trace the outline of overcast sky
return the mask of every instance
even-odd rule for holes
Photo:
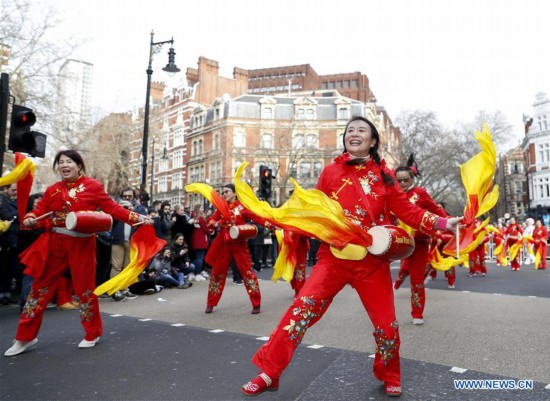
[[[550,94],[550,2],[545,0],[399,0],[393,1],[349,0],[277,0],[273,1],[249,0],[148,0],[47,0],[55,3],[66,19],[61,32],[90,40],[78,53],[78,57],[94,64],[93,104],[105,111],[126,111],[144,105],[150,34],[154,28],[156,41],[175,39],[176,63],[184,72],[187,67],[196,67],[199,55],[219,61],[221,75],[230,77],[235,66],[250,69],[309,63],[320,74],[360,71],[367,75],[378,101],[394,119],[402,110],[434,110],[445,125],[451,126],[458,121],[471,121],[479,110],[502,111],[514,126],[518,140],[522,135],[522,114],[531,114],[535,94],[541,91]],[[160,69],[167,63],[167,45],[154,57],[153,80],[166,81],[169,77]]]

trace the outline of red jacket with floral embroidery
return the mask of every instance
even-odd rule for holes
[[[124,208],[111,199],[108,194],[104,191],[102,184],[96,180],[85,176],[80,176],[74,182],[68,183],[63,180],[56,183],[47,188],[43,198],[37,205],[36,209],[28,213],[25,217],[37,217],[49,212],[53,212],[50,219],[46,219],[55,227],[65,227],[65,218],[70,212],[83,211],[95,211],[99,209],[116,219],[132,225],[138,221],[139,215]],[[44,219],[38,222],[43,224]]]
[[[373,226],[392,224],[390,212],[392,213],[406,224],[430,236],[435,235],[435,226],[438,216],[411,203],[397,183],[385,185],[380,174],[382,169],[387,175],[393,175],[382,160],[381,166],[377,165],[372,159],[361,165],[352,165],[345,163],[350,160],[349,154],[345,153],[335,159],[333,163],[325,167],[319,179],[317,188],[333,199],[340,203],[348,219],[367,230]]]
[[[416,205],[438,216],[443,217],[448,217],[448,213],[435,202],[423,187],[414,186],[406,191],[406,195],[411,203]],[[428,239],[428,236],[420,232],[416,231],[415,234],[415,240],[424,239]]]

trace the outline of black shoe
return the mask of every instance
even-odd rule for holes
[[[127,298],[124,294],[119,291],[117,291],[112,295],[112,299],[117,302],[125,301]]]
[[[133,293],[128,290],[127,290],[122,294],[128,299],[134,299],[138,298],[138,295],[137,295]]]
[[[238,285],[244,285],[244,282],[241,280],[233,280],[233,284]]]

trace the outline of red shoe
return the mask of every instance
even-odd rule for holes
[[[205,313],[209,314],[213,312],[213,306],[208,306],[208,304],[205,310]]]
[[[402,391],[401,386],[385,382],[384,385],[384,389],[387,395],[393,397],[398,397],[401,395]]]
[[[395,290],[398,290],[403,282],[403,281],[398,279],[394,282],[394,286],[393,286]]]
[[[255,396],[260,394],[266,391],[277,391],[279,386],[279,379],[274,379],[272,380],[269,376],[262,372],[256,377],[245,384],[241,387],[241,391],[248,396]]]
[[[259,305],[255,307],[254,306],[251,312],[251,314],[259,314],[260,312],[261,306]]]

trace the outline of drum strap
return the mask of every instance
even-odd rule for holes
[[[73,231],[60,227],[53,227],[52,230],[53,232],[73,237],[90,237],[96,234],[79,233],[74,231]]]

